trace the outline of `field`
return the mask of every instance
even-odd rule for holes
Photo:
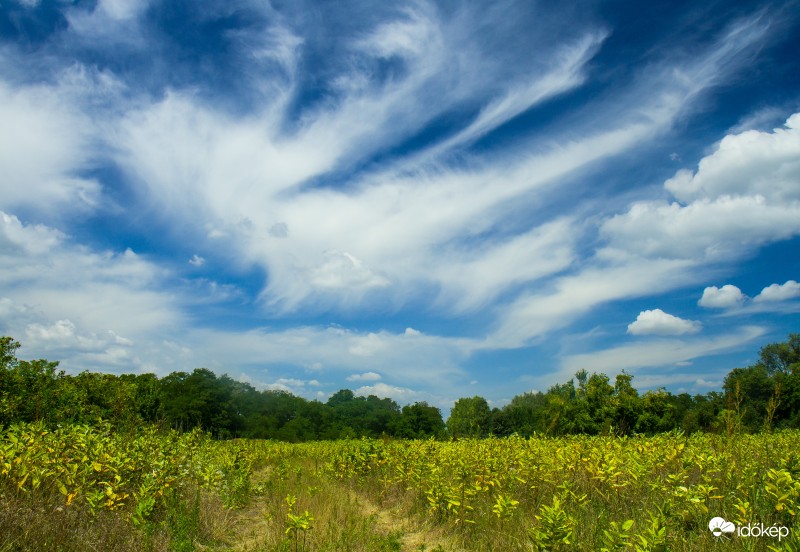
[[[200,432],[180,434],[147,427],[123,434],[102,426],[69,425],[51,430],[40,424],[19,424],[3,429],[0,438],[0,550],[177,550],[291,551],[468,550],[800,550],[800,525],[797,520],[800,491],[800,431],[753,435],[663,434],[652,437],[607,437],[519,438],[445,441],[359,440],[289,444],[270,441],[214,440]],[[733,523],[719,526],[720,537],[711,533],[708,522],[716,516]]]

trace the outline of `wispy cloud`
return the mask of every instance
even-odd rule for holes
[[[157,1],[102,0],[91,5],[57,6],[62,22],[38,36],[35,49],[9,37],[0,51],[0,330],[24,337],[30,349],[61,356],[67,365],[164,372],[200,366],[246,372],[260,385],[318,396],[347,381],[365,383],[361,391],[406,400],[446,400],[431,389],[467,389],[482,356],[541,343],[603,306],[640,298],[654,301],[687,286],[707,286],[699,303],[733,317],[792,310],[798,293],[794,280],[768,286],[776,277],[745,288],[712,286],[734,275],[733,265],[765,246],[800,236],[800,113],[770,131],[759,122],[775,115],[749,108],[751,131],[738,113],[694,141],[698,150],[715,143],[735,119],[742,123],[704,153],[683,152],[674,159],[702,159],[677,172],[656,165],[661,142],[681,140],[698,112],[710,109],[715,88],[748,80],[746,71],[766,50],[777,24],[766,10],[723,24],[691,45],[663,44],[658,37],[638,37],[649,52],[627,68],[617,59],[624,37],[597,13],[509,0],[488,5],[447,5],[421,0],[365,8],[359,3],[278,6],[261,2],[203,3],[183,12]],[[620,315],[641,342],[599,351],[595,366],[608,366],[624,353],[643,366],[661,366],[731,350],[732,342],[712,336],[653,341],[650,335],[687,335],[699,331],[710,311],[675,315],[638,306]],[[737,339],[747,343],[764,334],[743,321]],[[550,362],[568,368],[588,358],[573,355]],[[42,6],[26,2],[32,18]],[[640,156],[638,172],[625,168]]]
[[[367,372],[360,374],[353,374],[347,377],[347,381],[357,382],[362,381],[376,381],[381,379],[381,375],[374,372]]]
[[[59,89],[45,86],[27,86],[15,89],[0,80],[0,117],[4,122],[0,129],[0,164],[2,171],[0,181],[0,209],[12,211],[41,211],[56,217],[60,209],[80,209],[87,211],[97,204],[101,184],[92,179],[81,177],[80,172],[91,165],[92,126],[80,111],[59,93]]]
[[[584,354],[568,355],[564,357],[562,364],[562,373],[571,374],[582,368],[590,371],[603,372],[607,374],[617,373],[624,369],[634,374],[641,369],[653,367],[666,367],[675,366],[680,363],[747,346],[765,333],[766,328],[754,327],[741,327],[722,337],[683,339],[654,339],[643,342],[632,343]]]

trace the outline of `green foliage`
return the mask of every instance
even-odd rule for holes
[[[528,531],[535,550],[549,551],[556,550],[569,550],[574,529],[574,522],[572,518],[562,507],[562,500],[557,496],[553,496],[552,504],[542,506],[541,510],[535,517],[538,523]]]
[[[638,552],[666,552],[668,548],[667,545],[667,521],[660,510],[658,513],[649,513],[649,521],[642,532],[636,535],[634,541],[635,550]]]
[[[491,411],[486,400],[478,396],[470,398],[461,398],[456,401],[447,422],[447,427],[451,434],[458,437],[480,437],[488,434],[491,424]]]
[[[360,439],[291,444],[265,440],[219,440],[199,430],[184,433],[145,426],[124,432],[114,431],[108,423],[63,425],[53,430],[42,422],[18,423],[0,430],[0,529],[0,549],[66,549],[54,530],[27,530],[22,520],[29,516],[76,520],[81,529],[113,523],[126,525],[138,550],[241,550],[228,539],[249,518],[254,529],[247,550],[400,550],[415,546],[446,550],[635,550],[641,552],[708,550],[720,543],[707,528],[710,517],[721,515],[739,525],[754,522],[791,528],[791,534],[782,543],[766,536],[757,542],[735,536],[725,543],[725,550],[797,549],[797,505],[800,500],[800,432],[794,430],[732,435],[665,433],[654,436],[587,435],[443,440]],[[221,510],[216,519],[229,521],[229,532],[208,532],[209,508]],[[112,546],[90,546],[99,549],[118,549],[119,535]],[[160,548],[145,545],[162,538]],[[421,533],[406,540],[405,531]]]
[[[297,500],[296,496],[287,495],[285,501],[288,507],[286,517],[286,526],[285,533],[292,536],[294,544],[294,551],[305,550],[306,546],[307,533],[312,527],[315,518],[306,510],[301,514],[295,514],[294,509]]]
[[[425,402],[417,402],[413,404],[404,406],[401,411],[401,415],[391,429],[393,434],[399,437],[413,439],[433,437],[441,436],[445,430],[445,426],[440,409],[429,405]]]
[[[630,547],[632,543],[632,539],[633,535],[630,531],[634,524],[634,520],[630,519],[622,523],[613,521],[609,523],[609,528],[603,530],[601,552],[612,552],[620,550],[624,550]]]
[[[458,438],[544,434],[555,436],[576,434],[629,436],[637,433],[651,435],[672,430],[717,432],[732,436],[738,433],[800,428],[800,334],[791,334],[785,342],[768,344],[760,350],[758,363],[729,371],[721,391],[704,395],[672,394],[662,388],[641,394],[633,387],[633,376],[623,371],[615,377],[613,386],[606,375],[578,371],[572,380],[552,386],[548,391],[517,394],[505,407],[490,409],[487,400],[479,396],[457,399],[445,426],[439,409],[421,401],[401,408],[392,400],[371,395],[364,398],[345,388],[333,394],[327,402],[310,401],[283,391],[257,389],[201,367],[189,372],[174,372],[160,379],[153,374],[121,375],[84,372],[73,376],[58,370],[58,362],[17,359],[20,344],[8,336],[0,338],[0,426],[22,421],[43,421],[51,427],[65,423],[109,423],[116,428],[126,430],[150,423],[187,432],[199,428],[218,438],[266,438],[295,442],[329,439],[392,436],[410,439],[453,436]]]
[[[73,420],[76,416],[78,396],[71,379],[65,376],[64,371],[57,371],[58,362],[50,362],[42,359],[30,361],[18,360],[14,355],[20,344],[10,338],[4,337],[0,339],[0,424],[7,424],[21,420],[27,421],[44,420],[54,423]]]

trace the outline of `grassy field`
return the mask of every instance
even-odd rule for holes
[[[20,550],[204,550],[263,551],[652,550],[800,550],[800,524],[796,521],[800,499],[800,432],[726,436],[703,434],[624,438],[605,437],[521,438],[449,441],[360,440],[290,444],[267,441],[215,441],[200,432],[181,434],[144,428],[134,433],[118,434],[106,427],[66,426],[51,431],[39,424],[20,424],[0,432],[0,552]],[[717,537],[709,529],[709,521],[717,516],[731,524],[719,524]]]

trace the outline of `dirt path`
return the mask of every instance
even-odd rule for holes
[[[446,533],[446,527],[434,525],[430,522],[417,516],[407,516],[408,505],[398,501],[393,505],[385,507],[374,502],[364,493],[339,481],[327,480],[325,490],[317,499],[324,497],[327,502],[340,504],[337,515],[346,515],[348,520],[357,520],[352,524],[364,527],[371,535],[380,535],[382,539],[399,543],[401,552],[463,552],[462,548],[455,546]],[[241,509],[229,511],[219,533],[221,548],[204,548],[208,550],[224,550],[232,552],[255,552],[275,550],[284,537],[285,509],[281,498],[280,505],[276,507],[277,495],[268,493],[262,496],[255,496]],[[325,509],[319,504],[308,506],[315,515],[315,525],[321,528],[327,526],[332,520],[323,513]],[[263,480],[270,475],[267,471],[257,474],[254,480]],[[343,524],[345,519],[332,518]],[[325,541],[329,544],[337,541]]]
[[[411,518],[403,511],[401,505],[389,508],[382,508],[375,504],[366,497],[351,488],[349,491],[351,498],[361,506],[361,510],[365,516],[374,516],[377,531],[382,534],[401,533],[402,552],[421,551],[462,552],[461,548],[454,546],[441,527],[436,528],[428,527],[422,520]]]

